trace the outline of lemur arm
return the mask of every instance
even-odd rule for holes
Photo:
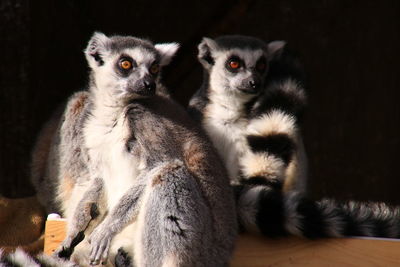
[[[92,220],[98,217],[99,213],[98,210],[99,200],[103,193],[103,180],[99,178],[95,178],[89,188],[84,194],[77,206],[70,224],[68,226],[67,236],[60,246],[60,247],[55,253],[58,257],[63,258],[69,259],[74,249],[84,238],[84,232]]]
[[[100,263],[100,259],[103,263],[107,258],[112,238],[117,234],[128,224],[132,222],[138,211],[137,206],[140,197],[144,189],[144,185],[140,184],[132,187],[128,190],[118,203],[99,225],[94,230],[89,237],[88,241],[91,245],[90,260],[90,265],[96,265]]]

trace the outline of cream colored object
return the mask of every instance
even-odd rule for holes
[[[59,245],[64,239],[66,235],[66,225],[67,223],[65,219],[58,218],[54,218],[46,221],[45,232],[44,253],[48,255],[51,255],[57,249]]]

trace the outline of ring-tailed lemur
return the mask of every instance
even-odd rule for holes
[[[278,64],[283,62],[283,48],[286,42],[276,41],[266,44],[259,39],[243,36],[224,36],[213,40],[205,37],[200,44],[198,57],[204,69],[204,76],[203,85],[192,98],[189,105],[189,111],[200,121],[224,160],[232,182],[237,183],[244,181],[251,183],[258,182],[268,183],[277,187],[282,187],[286,191],[293,189],[304,192],[306,184],[306,157],[298,123],[306,100],[305,94],[300,77],[292,76],[293,72],[289,73],[277,72],[272,74],[269,69],[276,69]]]
[[[236,217],[232,190],[224,167],[212,145],[200,128],[192,121],[183,108],[170,99],[160,80],[160,67],[168,64],[178,48],[177,44],[153,44],[143,39],[117,36],[109,37],[96,32],[91,39],[85,52],[91,71],[88,91],[77,93],[71,97],[62,112],[57,114],[42,131],[33,154],[32,179],[42,203],[51,211],[60,211],[68,220],[67,237],[58,252],[58,256],[68,258],[77,244],[88,235],[76,248],[72,258],[79,260],[88,254],[91,265],[105,262],[110,251],[108,263],[112,263],[115,253],[133,255],[133,266],[224,266],[228,264],[237,232]]]
[[[326,199],[319,201],[311,201],[303,196],[306,182],[306,158],[299,127],[306,100],[305,92],[303,88],[304,75],[299,61],[284,49],[285,43],[281,41],[275,41],[267,44],[259,39],[243,36],[224,36],[213,40],[205,37],[200,44],[198,58],[204,69],[203,84],[190,101],[189,110],[193,117],[201,123],[221,155],[230,174],[231,182],[235,186],[239,220],[245,230],[261,232],[266,235],[273,236],[285,234],[292,234],[309,237],[323,237],[353,235],[399,237],[400,223],[399,209],[376,203],[359,203],[355,202],[341,203]]]

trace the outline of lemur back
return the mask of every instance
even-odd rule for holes
[[[71,257],[84,264],[98,264],[102,262],[109,264],[117,263],[121,248],[131,256],[134,266],[224,266],[228,264],[237,231],[233,196],[225,169],[209,141],[181,107],[170,99],[160,80],[159,69],[170,61],[177,48],[177,44],[162,44],[154,45],[148,41],[132,37],[108,37],[97,32],[92,38],[85,53],[91,69],[91,76],[88,91],[78,93],[70,98],[60,119],[54,119],[42,133],[33,156],[33,181],[44,205],[48,204],[49,211],[58,210],[68,219],[67,237],[57,253],[61,257]],[[46,139],[53,140],[47,148],[43,145]],[[83,239],[74,252],[74,248]]]
[[[224,160],[232,183],[236,184],[240,182],[255,183],[268,183],[277,187],[282,187],[286,191],[293,189],[305,191],[306,183],[306,157],[298,123],[306,101],[300,64],[296,61],[289,62],[290,58],[284,48],[285,42],[277,41],[267,44],[255,38],[240,36],[224,36],[213,40],[205,37],[200,44],[198,57],[204,68],[204,76],[203,85],[190,101],[189,110],[193,116],[200,121]],[[287,67],[283,68],[287,73],[277,70],[284,64],[293,68],[289,71]]]

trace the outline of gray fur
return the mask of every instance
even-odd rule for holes
[[[134,265],[143,266],[170,264],[178,266],[228,266],[237,230],[233,197],[225,170],[212,146],[200,129],[191,120],[182,108],[170,99],[167,92],[160,82],[160,75],[149,75],[149,69],[153,64],[166,65],[177,49],[177,44],[158,44],[154,46],[151,42],[133,37],[108,37],[100,33],[95,33],[85,52],[91,71],[88,91],[78,93],[69,99],[62,116],[53,119],[39,139],[39,145],[47,138],[54,140],[49,147],[38,145],[33,155],[33,179],[43,204],[53,204],[68,220],[68,233],[60,251],[72,250],[71,242],[84,230],[86,237],[71,257],[84,264],[106,262],[111,265],[118,248],[113,248],[122,240],[130,240],[124,248],[133,259]],[[128,73],[117,70],[120,56],[129,56],[136,65]],[[99,208],[99,215],[95,220],[89,211],[94,204]],[[149,92],[143,81],[154,82],[156,91]]]
[[[81,105],[89,95],[85,92],[79,92],[70,97],[66,105],[61,107],[66,110],[63,115],[60,108],[45,125],[39,135],[34,149],[32,155],[31,176],[31,180],[34,185],[37,192],[39,192],[38,199],[45,208],[48,213],[64,213],[65,211],[60,202],[64,201],[64,196],[65,192],[59,192],[61,183],[71,183],[73,188],[76,184],[86,183],[89,179],[86,166],[87,162],[87,156],[82,145],[83,140],[82,133],[83,126],[88,115],[88,105]],[[58,177],[59,181],[54,181],[55,177]],[[70,179],[70,181],[66,182],[65,179]]]
[[[226,260],[222,259],[228,256],[223,250],[213,251],[213,237],[207,233],[210,231],[214,232],[213,219],[213,214],[211,213],[207,202],[198,186],[196,179],[188,170],[183,162],[177,160],[166,165],[167,172],[158,174],[161,181],[152,181],[154,185],[145,203],[146,207],[145,220],[148,224],[141,236],[146,251],[150,251],[153,253],[146,253],[143,262],[144,266],[162,266],[164,259],[171,255],[180,255],[180,251],[191,251],[190,255],[182,255],[177,259],[177,265],[182,266],[222,266],[227,264]],[[222,253],[222,258],[218,258],[218,253]],[[161,168],[160,172],[164,172]],[[160,222],[162,226],[160,230]]]

